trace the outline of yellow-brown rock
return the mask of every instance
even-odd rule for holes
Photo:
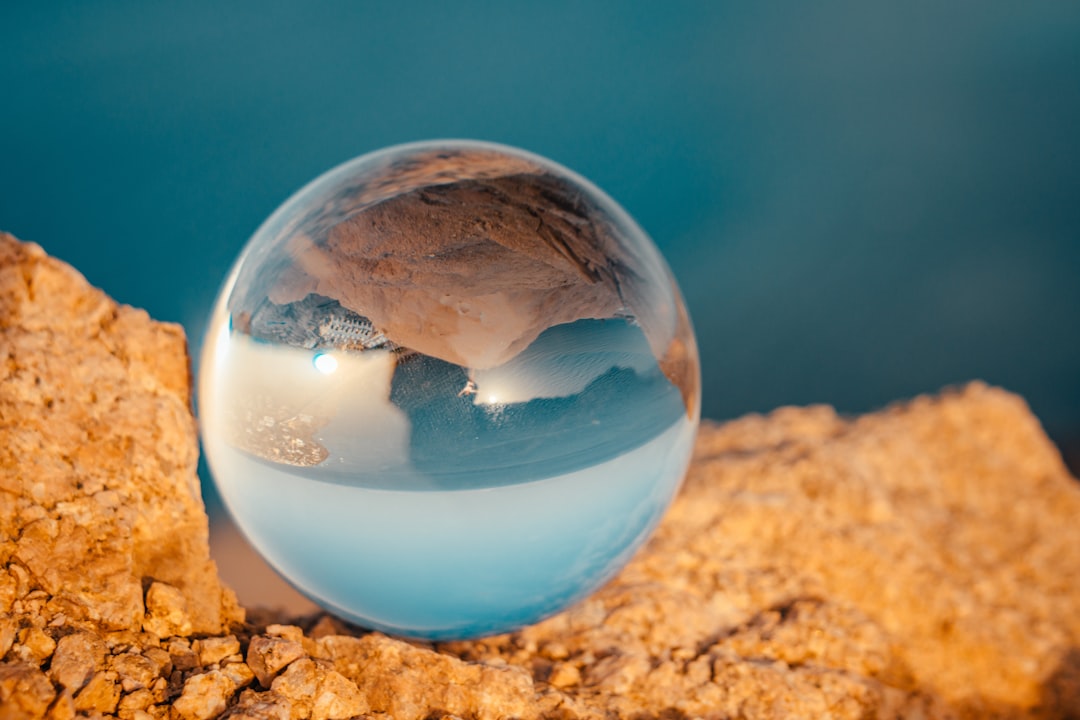
[[[116,304],[66,264],[46,256],[40,248],[0,233],[0,434],[0,612],[25,626],[85,627],[97,630],[139,630],[144,624],[144,586],[160,583],[174,591],[182,602],[190,624],[158,624],[160,632],[217,633],[241,617],[230,592],[222,588],[207,547],[207,520],[198,490],[196,429],[190,410],[190,379],[183,332],[178,326],[151,321],[144,311]]]
[[[217,664],[234,655],[239,657],[240,643],[234,635],[222,637],[214,637],[196,641],[193,649],[197,652],[200,665],[210,665]]]
[[[251,639],[246,657],[246,661],[263,687],[269,688],[279,672],[292,663],[306,654],[300,642],[283,638],[258,636]]]
[[[13,720],[30,719],[43,717],[56,694],[54,689],[44,674],[36,668],[23,663],[0,663],[0,716],[5,720]]]
[[[77,693],[91,678],[99,670],[103,668],[106,651],[105,642],[94,632],[80,631],[66,635],[59,640],[51,659],[49,674],[54,684]]]
[[[518,632],[477,641],[427,645],[364,632],[326,617],[288,618],[260,610],[258,622],[228,631],[229,603],[205,554],[205,522],[193,486],[194,441],[183,383],[167,370],[186,367],[180,335],[87,289],[78,275],[29,246],[0,243],[0,312],[8,358],[0,384],[0,549],[0,718],[71,717],[77,711],[136,718],[431,718],[1080,718],[1080,488],[1020,397],[977,383],[855,419],[841,418],[828,407],[790,408],[702,429],[688,480],[654,537],[623,572],[595,595],[560,615]],[[175,572],[143,572],[156,556],[178,562]],[[135,549],[154,530],[159,554]],[[157,526],[136,531],[139,512],[157,518]],[[143,589],[155,586],[152,614],[145,613]]]

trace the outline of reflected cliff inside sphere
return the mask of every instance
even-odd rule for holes
[[[676,491],[688,464],[697,424],[700,392],[697,349],[682,299],[666,265],[649,238],[615,202],[577,174],[538,156],[490,143],[443,141],[394,147],[350,161],[318,178],[284,203],[251,238],[221,291],[205,338],[198,398],[204,444],[212,472],[228,510],[256,549],[297,589],[325,608],[363,626],[418,638],[453,639],[503,632],[534,622],[577,602],[617,572],[653,529]]]

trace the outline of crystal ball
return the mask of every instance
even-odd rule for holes
[[[619,571],[655,527],[685,474],[698,424],[700,391],[696,341],[679,291],[658,249],[623,209],[590,182],[551,160],[488,142],[442,141],[397,146],[360,157],[323,174],[286,201],[252,236],[222,287],[203,342],[198,403],[205,454],[225,505],[252,545],[292,585],[323,608],[365,627],[432,641],[502,633],[538,621],[586,596]]]

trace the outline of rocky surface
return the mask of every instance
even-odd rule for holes
[[[196,427],[190,411],[189,373],[184,334],[179,326],[154,322],[142,311],[116,304],[65,264],[46,256],[40,248],[0,233],[0,523],[0,639],[15,631],[15,652],[40,657],[46,645],[31,650],[25,641],[36,633],[58,640],[64,628],[168,634],[216,633],[243,618],[231,593],[221,586],[207,546],[207,519],[198,489]]]
[[[1079,717],[1080,704],[1080,489],[1020,397],[978,384],[850,420],[825,407],[792,408],[703,428],[688,481],[656,534],[621,575],[592,597],[566,612],[514,634],[434,646],[364,632],[323,616],[294,619],[258,609],[242,624],[205,554],[206,528],[193,478],[195,446],[187,406],[186,363],[179,331],[112,304],[67,267],[7,238],[0,243],[0,313],[6,362],[0,393],[0,637],[0,718],[116,716],[127,718],[652,718],[854,718]]]

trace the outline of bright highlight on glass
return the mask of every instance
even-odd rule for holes
[[[313,364],[318,371],[324,374],[330,374],[337,370],[338,364],[337,360],[333,355],[319,353],[313,359]]]
[[[330,171],[294,195],[254,234],[222,289],[206,337],[199,391],[200,418],[208,461],[226,505],[249,540],[289,582],[320,605],[366,627],[422,638],[453,639],[508,631],[555,613],[591,592],[620,569],[655,526],[685,473],[698,421],[699,381],[696,345],[681,297],[661,256],[643,231],[607,195],[574,173],[538,156],[494,144],[447,141],[398,146],[359,158]]]

